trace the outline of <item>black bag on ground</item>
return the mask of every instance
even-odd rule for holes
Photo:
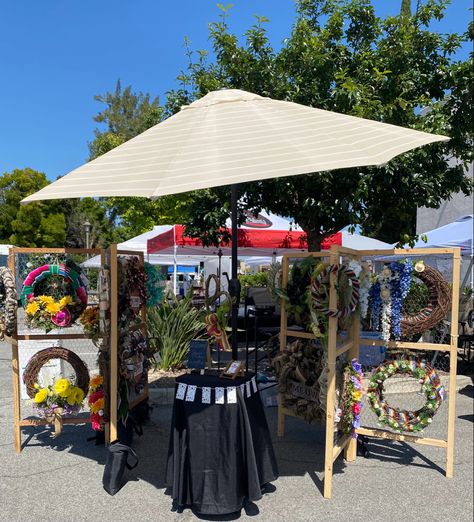
[[[138,464],[138,457],[136,453],[131,447],[116,441],[108,447],[108,453],[102,481],[105,491],[111,495],[115,495],[121,488],[125,484],[123,475],[126,468],[130,470],[134,469]],[[131,465],[128,461],[130,455],[133,457],[134,461]]]

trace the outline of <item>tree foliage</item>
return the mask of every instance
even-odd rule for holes
[[[55,202],[35,202],[28,205],[20,205],[21,199],[39,190],[48,184],[45,174],[29,168],[24,168],[5,173],[0,178],[0,242],[11,243],[17,246],[44,247],[63,245],[66,235],[66,221],[64,215],[59,209]]]
[[[291,33],[277,52],[270,43],[266,27],[268,20],[260,16],[246,33],[244,43],[229,29],[227,8],[222,7],[221,19],[209,26],[214,60],[205,51],[191,52],[188,70],[180,76],[181,88],[169,93],[168,107],[173,109],[218,88],[238,88],[279,99],[449,136],[452,140],[447,144],[435,144],[417,149],[395,159],[384,167],[347,169],[245,184],[241,189],[249,206],[268,210],[293,217],[307,233],[310,249],[318,249],[322,238],[349,224],[361,224],[364,232],[390,242],[413,236],[417,206],[437,207],[454,192],[461,191],[468,194],[472,188],[464,173],[467,163],[472,160],[472,60],[457,62],[453,56],[462,43],[472,38],[472,24],[465,35],[436,33],[430,29],[431,23],[442,18],[449,2],[442,0],[419,1],[415,12],[411,15],[408,2],[403,1],[400,16],[378,17],[370,0],[298,0],[296,18]],[[206,223],[199,216],[210,212],[201,199],[196,201],[191,213],[195,222]],[[214,207],[214,221],[222,225],[229,209],[221,207],[218,218]],[[453,156],[458,159],[458,163],[448,161]],[[195,226],[191,232],[199,235]]]
[[[93,120],[105,126],[104,130],[96,129],[94,141],[89,142],[90,160],[94,159],[146,130],[160,122],[165,117],[165,108],[160,105],[158,97],[153,99],[149,94],[133,92],[130,85],[123,89],[119,80],[114,92],[108,92],[104,95],[95,96],[96,100],[106,106]],[[157,224],[173,224],[187,219],[186,207],[188,199],[192,196],[184,195],[178,196],[167,196],[154,201],[138,197],[122,197],[102,198],[101,201],[106,210],[109,221],[115,231],[115,240],[120,241],[126,239],[150,229]]]

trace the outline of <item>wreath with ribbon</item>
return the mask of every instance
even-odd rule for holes
[[[378,417],[379,422],[388,426],[398,432],[420,432],[432,422],[432,418],[438,410],[444,398],[444,388],[436,371],[423,359],[410,355],[403,358],[394,356],[390,359],[386,359],[375,371],[369,383],[367,395],[372,409]],[[406,374],[420,381],[422,391],[426,397],[426,402],[423,407],[415,411],[398,409],[390,406],[384,398],[384,383],[386,379],[397,374]]]
[[[358,305],[360,293],[360,282],[354,271],[345,265],[332,264],[326,267],[321,271],[317,277],[312,280],[310,288],[313,309],[317,312],[330,317],[344,318],[353,313]],[[330,276],[333,272],[337,276],[344,274],[350,282],[352,289],[349,301],[346,305],[336,309],[330,309],[323,301],[327,294],[327,290],[329,283]]]
[[[35,385],[38,381],[38,376],[40,371],[43,366],[53,359],[58,359],[63,360],[71,365],[74,370],[76,375],[77,385],[86,395],[89,387],[89,372],[87,366],[77,354],[68,349],[61,347],[52,347],[38,351],[28,362],[23,374],[23,380],[26,386],[26,391],[31,398],[34,398],[37,392]]]
[[[4,335],[12,336],[15,331],[17,314],[17,295],[15,283],[13,275],[9,269],[5,267],[0,267],[0,340],[4,340]]]
[[[87,280],[83,275],[81,269],[74,263],[69,261],[64,264],[46,264],[32,270],[25,279],[20,299],[27,314],[27,319],[32,326],[44,327],[48,330],[55,326],[64,327],[70,326],[81,314],[87,306]],[[52,296],[35,294],[35,289],[40,282],[51,277],[62,277],[70,288],[72,295],[65,295],[57,303]]]

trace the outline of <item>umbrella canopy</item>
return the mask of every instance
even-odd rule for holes
[[[369,120],[264,97],[236,89],[229,89],[209,93],[164,121],[96,159],[79,167],[60,179],[24,199],[23,202],[50,199],[109,196],[142,196],[151,198],[205,188],[341,168],[383,164],[399,154],[429,143],[448,140],[448,138]]]
[[[23,203],[39,200],[86,197],[133,196],[156,197],[223,185],[232,185],[231,208],[233,217],[232,276],[231,294],[236,297],[240,294],[237,277],[237,183],[343,168],[384,164],[397,155],[425,144],[449,140],[444,136],[439,136],[374,121],[308,107],[285,101],[279,101],[236,89],[228,89],[209,93],[159,124],[72,172],[24,199]],[[237,332],[237,299],[232,310],[232,331]],[[237,357],[236,335],[232,335],[233,358]]]
[[[450,248],[457,247],[461,248],[462,253],[471,253],[473,244],[473,214],[461,217],[453,222],[430,231],[426,232],[427,242],[420,240],[415,244],[415,248],[426,248],[430,247],[437,248]]]

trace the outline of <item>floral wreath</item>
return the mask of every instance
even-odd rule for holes
[[[35,269],[29,273],[24,282],[21,296],[21,300],[27,315],[27,321],[34,326],[44,327],[48,330],[56,326],[61,327],[65,327],[71,325],[80,315],[87,305],[88,298],[87,293],[86,279],[83,276],[79,267],[62,264],[45,264]],[[40,281],[51,276],[58,276],[62,277],[72,285],[73,295],[66,295],[60,300],[56,302],[53,297],[45,295],[35,296],[35,287]]]
[[[312,280],[310,288],[313,309],[318,313],[331,317],[343,318],[348,316],[355,311],[359,300],[359,289],[360,285],[359,280],[354,271],[345,265],[332,264],[326,267],[321,271],[317,277]],[[329,277],[331,273],[338,274],[345,274],[347,277],[352,287],[350,299],[348,304],[340,309],[330,309],[321,301],[326,293],[325,288],[329,282]]]
[[[378,417],[379,422],[388,426],[398,432],[420,432],[432,422],[432,418],[439,408],[444,398],[444,390],[439,377],[433,368],[429,366],[425,360],[410,355],[403,358],[393,357],[384,361],[375,371],[370,381],[367,394],[371,407]],[[389,406],[384,397],[384,382],[387,378],[400,373],[407,374],[421,382],[421,388],[425,395],[427,400],[423,407],[415,411],[403,410]]]
[[[18,305],[16,288],[13,275],[9,269],[5,267],[0,267],[0,288],[2,288],[1,294],[4,296],[0,308],[0,340],[3,340],[5,334],[8,336],[12,336],[15,330],[17,314],[17,309]]]
[[[90,410],[90,418],[92,429],[95,431],[103,431],[106,420],[105,414],[106,404],[104,384],[104,380],[103,376],[99,374],[94,376],[90,379],[87,400]]]
[[[362,366],[356,359],[352,359],[351,363],[347,364],[344,370],[342,395],[340,405],[336,413],[336,422],[341,421],[343,433],[351,434],[353,438],[357,438],[357,434],[355,430],[360,427],[360,416],[363,405],[362,401],[363,379]]]

